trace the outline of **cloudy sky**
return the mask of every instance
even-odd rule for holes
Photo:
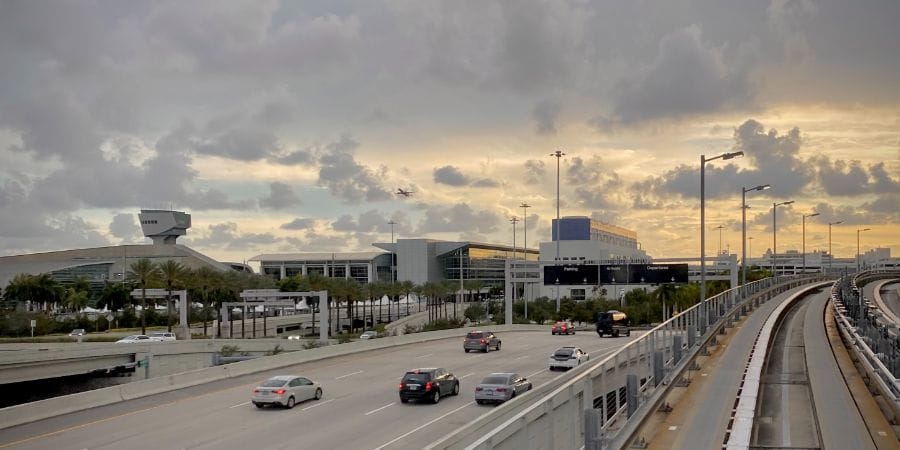
[[[241,261],[261,253],[372,250],[371,242],[389,242],[391,219],[397,236],[512,243],[511,217],[524,215],[519,205],[528,202],[528,246],[550,239],[550,219],[555,216],[556,149],[567,153],[560,162],[561,214],[590,216],[636,231],[643,246],[655,258],[699,255],[699,159],[740,149],[744,157],[707,166],[707,252],[722,250],[740,253],[741,188],[770,183],[774,189],[748,195],[748,231],[754,256],[772,247],[772,203],[794,199],[794,205],[778,208],[778,250],[800,249],[802,215],[820,212],[807,221],[806,250],[828,250],[828,222],[844,221],[833,228],[833,250],[841,258],[856,254],[856,229],[864,228],[862,247],[889,247],[900,256],[900,1],[751,1],[340,1],[53,1],[4,0],[0,10],[0,255],[144,242],[135,216],[140,208],[172,208],[192,213],[193,228],[179,241],[220,260]],[[416,192],[408,198],[393,194],[399,186]]]

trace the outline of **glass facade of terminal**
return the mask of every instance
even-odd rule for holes
[[[513,252],[503,247],[478,246],[470,244],[450,252],[437,256],[445,280],[459,281],[461,275],[464,280],[477,280],[482,282],[485,287],[492,287],[503,288],[505,277],[506,260],[513,258]],[[526,258],[533,261],[537,261],[539,257],[539,252],[531,251],[526,254],[520,249],[514,256],[518,259]]]

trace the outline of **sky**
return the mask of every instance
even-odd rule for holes
[[[751,255],[759,256],[773,245],[772,204],[792,200],[793,204],[777,207],[777,251],[802,250],[804,215],[820,214],[806,219],[806,251],[828,250],[830,221],[834,255],[853,257],[859,228],[861,250],[885,246],[900,256],[900,2],[895,0],[823,1],[426,1],[249,1],[3,0],[0,11],[0,256],[150,241],[141,235],[136,215],[142,207],[190,212],[194,226],[178,241],[221,261],[243,261],[263,253],[378,250],[371,243],[391,241],[391,220],[395,238],[429,238],[513,244],[512,216],[518,217],[516,244],[522,246],[526,202],[528,247],[549,240],[559,178],[561,216],[588,216],[636,231],[641,246],[653,257],[696,257],[700,252],[700,159],[743,150],[743,157],[706,164],[706,253],[741,252],[741,189],[771,183],[772,190],[747,193],[747,225]],[[415,191],[409,198],[395,194],[398,187]]]

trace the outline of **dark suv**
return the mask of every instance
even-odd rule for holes
[[[473,331],[466,334],[464,342],[464,350],[467,354],[471,350],[479,350],[483,352],[487,352],[492,348],[498,351],[501,349],[501,341],[492,331]]]
[[[421,368],[409,371],[405,373],[399,385],[399,395],[402,403],[406,403],[410,400],[426,400],[436,404],[442,396],[451,395],[458,395],[459,391],[459,380],[451,373],[445,369],[441,368]]]

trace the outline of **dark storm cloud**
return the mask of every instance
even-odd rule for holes
[[[109,231],[111,235],[120,239],[121,239],[122,243],[132,243],[141,238],[142,236],[140,227],[137,225],[135,213],[121,213],[114,215],[112,221],[109,225]]]
[[[800,129],[794,128],[784,135],[773,129],[766,131],[761,123],[751,119],[746,121],[735,130],[733,151],[744,151],[743,160],[750,162],[754,167],[742,170],[730,161],[715,160],[707,163],[705,170],[705,184],[707,198],[717,198],[723,196],[732,196],[744,187],[748,188],[769,183],[772,187],[766,194],[775,197],[786,197],[798,194],[814,180],[815,172],[812,164],[801,159],[799,155],[802,144]],[[651,177],[632,184],[631,191],[642,194],[642,203],[664,200],[672,194],[685,198],[700,198],[700,171],[699,162],[695,165],[682,165],[668,171],[659,177]],[[719,156],[721,152],[711,151],[704,156],[708,159]]]
[[[311,151],[305,150],[298,150],[286,153],[281,155],[277,155],[270,157],[269,161],[279,164],[286,165],[293,165],[310,164],[315,162],[315,157]]]
[[[525,183],[530,185],[533,184],[540,184],[546,175],[546,163],[541,160],[535,160],[528,160],[524,163],[526,175],[525,179]]]
[[[556,123],[560,112],[561,106],[558,101],[550,100],[543,100],[536,105],[532,111],[532,115],[536,122],[535,127],[535,131],[539,134],[557,134],[557,127]]]
[[[468,177],[461,172],[458,167],[448,165],[433,170],[433,174],[434,182],[458,187],[467,185],[469,181]]]
[[[484,178],[473,181],[471,184],[472,187],[487,188],[499,187],[503,185],[496,180],[488,178]]]
[[[752,105],[755,87],[750,80],[750,69],[753,65],[751,52],[735,50],[731,53],[702,38],[701,28],[695,24],[685,28],[671,32],[660,39],[656,55],[646,67],[640,68],[623,80],[615,98],[613,116],[608,118],[599,117],[594,123],[599,125],[617,122],[628,124],[649,120],[675,118],[696,114],[717,112]]]
[[[357,204],[363,201],[369,202],[386,200],[391,198],[390,194],[381,184],[381,180],[385,178],[387,170],[384,166],[375,171],[359,163],[354,159],[354,150],[360,145],[348,136],[343,136],[339,141],[328,145],[325,151],[320,157],[319,184],[329,188],[332,194],[349,204]]]
[[[492,233],[498,230],[497,226],[501,218],[493,212],[486,210],[478,210],[465,203],[459,203],[454,205],[418,205],[424,208],[424,217],[416,226],[415,234],[424,235],[429,233],[458,232]]]
[[[349,214],[342,214],[332,225],[333,230],[338,231],[350,232],[373,233],[390,233],[391,229],[389,222],[393,220],[396,224],[395,232],[400,230],[399,226],[404,226],[407,222],[405,214],[395,214],[390,217],[381,211],[375,210],[368,210],[355,217]]]
[[[869,177],[865,170],[858,161],[852,161],[848,162],[841,160],[836,161],[832,163],[829,158],[822,156],[812,160],[816,165],[819,182],[828,194],[842,196],[850,196],[862,194],[870,190],[869,185]]]
[[[242,129],[229,129],[197,145],[196,149],[198,153],[224,157],[244,161],[253,161],[263,159],[277,150],[277,139],[271,131],[267,130],[248,128]]]
[[[183,238],[186,244],[193,246],[204,247],[212,247],[225,248],[231,250],[251,250],[263,246],[278,243],[280,239],[269,233],[239,233],[237,224],[233,222],[210,225],[206,230],[196,230],[196,234]]]
[[[281,229],[292,230],[301,230],[314,229],[317,223],[317,220],[312,218],[297,218],[290,222],[285,223],[280,226]]]
[[[270,184],[270,191],[269,195],[260,199],[260,206],[264,208],[279,209],[283,209],[297,206],[302,204],[300,197],[296,194],[291,186],[285,183],[279,182],[274,182]]]

